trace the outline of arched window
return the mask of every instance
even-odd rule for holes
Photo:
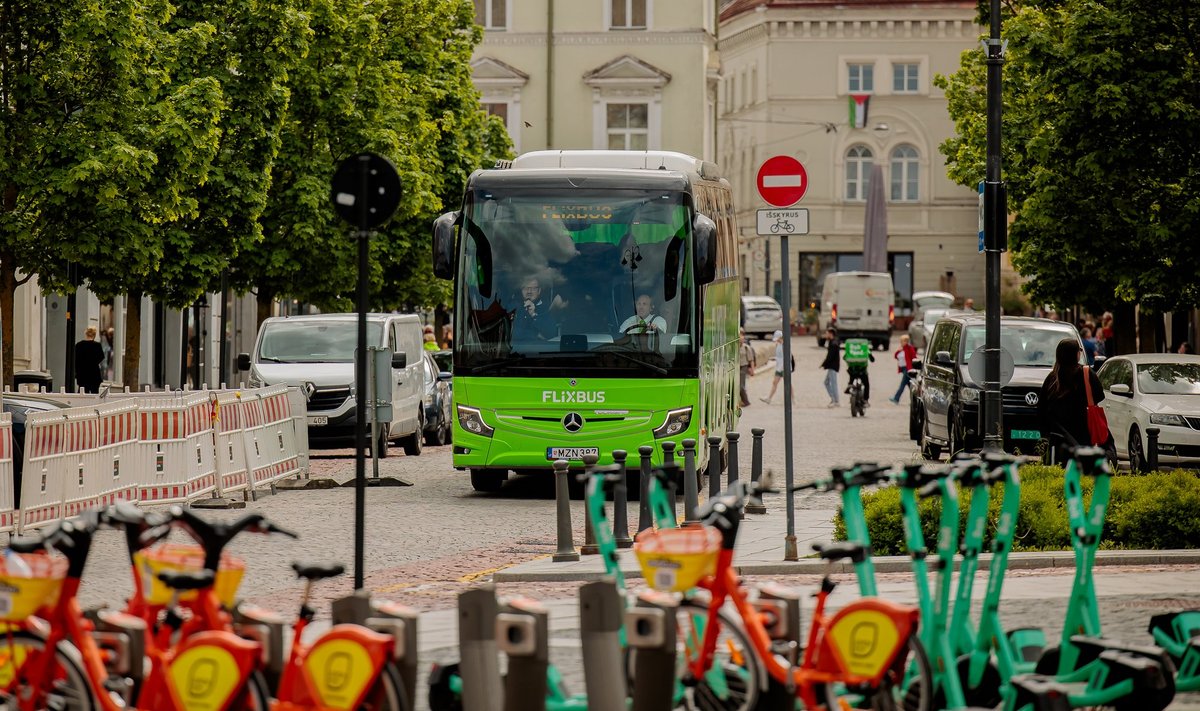
[[[846,189],[845,196],[847,201],[861,201],[866,199],[869,178],[873,160],[873,154],[869,148],[860,145],[851,147],[846,153]]]
[[[902,145],[895,148],[891,153],[890,166],[890,200],[898,202],[916,202],[919,197],[919,167],[917,150],[913,147],[908,145]]]

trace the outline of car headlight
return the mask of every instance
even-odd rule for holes
[[[980,390],[969,386],[961,386],[959,389],[959,397],[962,402],[978,402]]]
[[[1184,427],[1188,426],[1186,422],[1182,416],[1177,414],[1150,414],[1150,424],[1161,425],[1179,426]]]
[[[657,439],[669,436],[677,435],[687,430],[690,424],[692,413],[692,407],[689,407],[673,410],[668,412],[665,422],[653,431],[653,435]]]
[[[468,432],[481,435],[486,437],[490,437],[494,434],[494,429],[486,424],[482,417],[479,409],[457,404],[457,415],[460,426]]]

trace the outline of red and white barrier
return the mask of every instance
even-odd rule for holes
[[[300,471],[307,473],[310,469],[307,417],[307,398],[299,387],[289,387],[287,395],[291,411],[291,417]]]
[[[271,386],[244,395],[242,399],[244,417],[243,434],[250,485],[255,487],[269,484],[280,479],[300,473],[300,463],[286,386]]]
[[[138,405],[136,401],[125,400],[104,404],[97,408],[97,422],[100,477],[105,483],[100,488],[100,503],[105,504],[126,501],[137,501],[139,496],[139,477],[145,467],[140,456],[142,447],[139,435]]]
[[[51,524],[61,518],[65,493],[64,488],[67,477],[67,423],[66,411],[29,413],[26,422],[21,498],[18,525],[19,530]]]
[[[144,502],[159,503],[176,503],[210,492],[215,488],[216,474],[213,460],[211,407],[207,393],[201,392],[174,398],[163,398],[141,401],[139,409],[143,464],[147,466],[139,486],[139,499]]]
[[[216,394],[214,405],[214,428],[213,435],[215,455],[215,465],[218,479],[219,489],[223,495],[227,496],[232,493],[245,490],[248,486],[248,478],[244,437],[244,410],[240,392],[229,391]]]
[[[14,494],[14,451],[12,435],[12,421],[10,413],[0,413],[0,533],[14,531],[16,527],[15,522],[16,505]]]

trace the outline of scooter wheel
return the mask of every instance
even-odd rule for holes
[[[974,687],[969,686],[970,656],[964,655],[958,659],[957,667],[966,705],[970,707],[994,708],[1000,705],[1002,698],[1000,690],[1002,683],[1002,678],[994,660],[989,659],[984,669],[983,675],[978,685]]]

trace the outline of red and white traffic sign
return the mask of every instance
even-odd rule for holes
[[[788,207],[799,201],[805,195],[808,185],[808,178],[804,166],[795,158],[785,155],[778,155],[765,160],[757,173],[757,189],[764,202],[776,207]]]

